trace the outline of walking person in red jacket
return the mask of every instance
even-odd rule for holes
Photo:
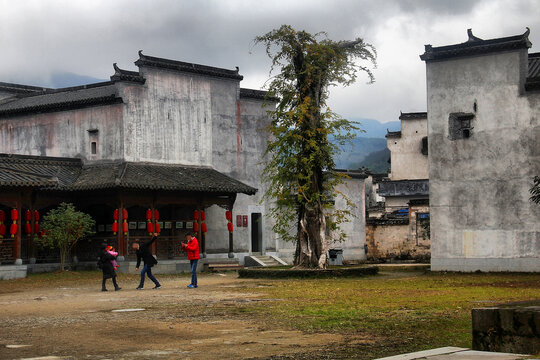
[[[185,235],[187,243],[182,243],[182,250],[187,251],[188,259],[190,262],[192,277],[191,284],[186,287],[191,288],[197,288],[197,277],[196,272],[199,259],[199,245],[197,239],[189,232]]]

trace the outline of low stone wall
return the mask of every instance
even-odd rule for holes
[[[27,275],[27,265],[4,265],[0,266],[0,280],[8,280],[21,278],[25,278]]]
[[[473,342],[472,346],[474,350],[511,353],[532,354],[534,355],[540,353],[540,299],[539,301],[507,304],[495,307],[472,309]]]
[[[429,260],[431,252],[429,239],[425,239],[416,235],[416,222],[412,225],[407,217],[403,219],[368,219],[366,226],[366,232],[367,256],[369,260],[384,260],[399,259],[424,260]]]

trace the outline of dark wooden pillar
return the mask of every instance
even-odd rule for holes
[[[14,239],[14,256],[15,262],[13,262],[17,265],[22,265],[21,250],[22,228],[21,224],[22,214],[22,201],[20,193],[16,202],[16,208],[18,212],[17,229],[17,233]]]
[[[229,248],[228,257],[230,258],[234,258],[234,247],[233,240],[234,240],[233,236],[234,230],[233,232],[229,232]],[[236,193],[230,197],[229,202],[229,210],[231,213],[231,222],[233,218],[233,208],[236,197]],[[233,230],[234,228],[234,223],[233,225]]]
[[[122,197],[120,197],[118,210],[119,210],[118,218],[118,222],[117,245],[117,251],[119,252],[119,256],[122,256],[125,261],[125,257],[127,254],[127,241],[123,231],[123,210],[125,205],[124,201]],[[118,259],[121,260],[122,262],[122,259]],[[129,218],[129,213],[128,216]]]

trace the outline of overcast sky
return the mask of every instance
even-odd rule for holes
[[[330,101],[332,109],[345,117],[375,119],[382,122],[397,120],[400,111],[426,111],[425,64],[418,58],[427,43],[437,47],[467,41],[466,29],[471,27],[476,36],[485,39],[521,34],[530,26],[531,53],[540,49],[540,1],[536,0],[337,0],[243,0],[146,0],[84,0],[0,0],[0,81],[47,86],[52,72],[69,72],[107,80],[113,72],[112,63],[116,61],[121,68],[137,70],[133,63],[138,57],[137,52],[140,48],[148,55],[232,69],[238,65],[244,78],[241,87],[261,88],[268,77],[269,63],[262,47],[253,47],[253,38],[285,24],[311,32],[326,31],[332,40],[346,40],[360,37],[377,48],[379,65],[374,71],[376,82],[366,86],[366,78],[361,76],[354,86],[333,89]]]

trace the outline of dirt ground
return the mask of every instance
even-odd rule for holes
[[[235,273],[201,275],[199,279],[201,286],[197,289],[187,289],[188,278],[169,276],[162,279],[163,289],[151,290],[151,281],[143,291],[136,291],[137,281],[135,277],[127,279],[120,277],[121,291],[100,292],[100,283],[90,283],[69,287],[47,286],[30,289],[14,289],[0,292],[0,359],[21,359],[28,358],[63,359],[224,359],[270,358],[315,351],[319,348],[342,345],[348,341],[362,341],[353,339],[345,339],[339,334],[312,333],[306,334],[274,326],[236,311],[244,303],[254,301],[278,301],[274,299],[266,299],[255,293],[231,291],[241,285],[258,286],[255,280],[238,279]],[[137,311],[117,311],[113,310],[145,309]]]

